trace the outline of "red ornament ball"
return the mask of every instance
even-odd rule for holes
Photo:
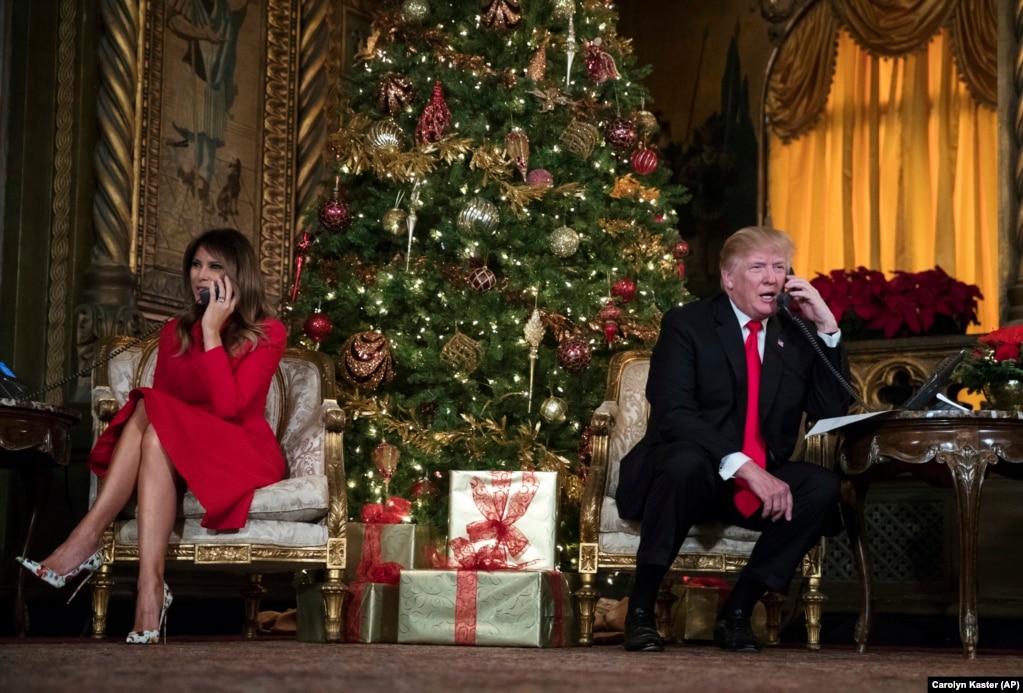
[[[557,359],[559,366],[569,373],[578,373],[584,371],[591,363],[592,353],[588,344],[581,339],[575,338],[568,338],[561,342],[557,350]]]
[[[409,493],[412,500],[433,498],[439,496],[440,491],[437,485],[428,478],[422,478],[411,485]]]
[[[532,187],[549,188],[554,185],[554,179],[552,174],[548,170],[540,168],[529,171],[526,180],[527,184]]]
[[[611,288],[611,294],[619,299],[626,304],[634,300],[636,292],[636,282],[631,278],[625,277],[614,283]]]
[[[349,206],[345,201],[337,198],[330,198],[321,203],[317,211],[317,218],[322,227],[328,231],[335,232],[341,232],[345,230],[350,222],[351,218],[351,214]]]
[[[303,325],[303,330],[305,335],[317,344],[321,343],[331,332],[333,328],[332,322],[326,314],[318,310],[308,316]]]
[[[658,166],[658,160],[656,152],[647,148],[641,148],[634,151],[630,158],[630,163],[633,170],[640,175],[645,175],[654,172]]]
[[[676,261],[681,261],[688,255],[690,251],[688,243],[684,240],[680,240],[672,247],[672,254]]]
[[[468,281],[471,288],[476,291],[483,292],[493,289],[497,284],[497,279],[495,274],[485,266],[473,268],[468,277]]]
[[[677,264],[677,272],[680,279],[684,279],[686,271],[685,269],[685,265],[682,261]]]
[[[630,151],[636,146],[638,139],[638,131],[636,125],[631,120],[623,118],[617,118],[609,121],[605,128],[604,134],[606,142],[618,153],[625,153]]]

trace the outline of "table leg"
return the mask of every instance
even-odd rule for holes
[[[52,466],[32,460],[27,464],[17,466],[26,502],[30,509],[30,513],[25,531],[25,536],[20,555],[29,558],[37,521],[43,509],[42,505],[49,496],[52,477]],[[16,590],[14,612],[14,632],[22,638],[28,630],[29,621],[24,592],[26,570],[19,568],[16,577]]]
[[[860,608],[854,635],[858,653],[863,653],[867,651],[872,621],[872,565],[866,539],[864,508],[869,479],[862,477],[851,479],[843,479],[841,485],[841,509],[844,523],[853,551],[854,564],[858,571],[861,588],[861,597]]]
[[[959,611],[960,631],[964,657],[975,659],[979,634],[976,604],[977,600],[976,559],[981,491],[983,481],[988,464],[995,464],[998,459],[994,452],[978,451],[967,445],[956,451],[939,453],[935,459],[949,468],[954,485],[959,529],[960,555],[959,596]]]

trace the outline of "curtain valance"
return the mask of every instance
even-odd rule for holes
[[[943,28],[948,29],[959,74],[973,97],[983,106],[994,109],[997,101],[997,24],[994,0],[819,0],[803,13],[778,51],[767,85],[765,113],[773,133],[786,142],[810,130],[820,116],[827,102],[834,70],[838,31],[844,28],[865,51],[881,57],[895,57],[920,50]]]

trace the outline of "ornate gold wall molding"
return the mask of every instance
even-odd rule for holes
[[[45,383],[59,382],[66,371],[68,356],[66,340],[67,302],[69,286],[69,251],[71,243],[71,198],[73,166],[73,130],[75,83],[77,2],[73,0],[62,0],[59,7],[56,110],[52,199],[53,220],[50,235],[50,256],[46,344]],[[66,398],[62,392],[55,390],[45,394],[45,401],[58,402]]]
[[[134,175],[133,162],[136,120],[135,106],[138,70],[137,44],[139,34],[140,8],[146,0],[101,0],[100,8],[104,30],[99,41],[99,62],[100,84],[97,99],[98,124],[100,135],[94,159],[96,183],[93,218],[96,236],[95,259],[96,264],[112,264],[130,267],[133,219],[132,200]]]
[[[303,212],[313,207],[321,193],[321,186],[326,174],[324,154],[328,149],[329,137],[338,108],[341,51],[335,47],[340,44],[341,4],[327,0],[303,0],[301,10],[299,73],[299,118],[297,144],[296,233],[300,231]]]

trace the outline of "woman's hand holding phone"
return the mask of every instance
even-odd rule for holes
[[[210,299],[203,314],[201,325],[203,332],[204,345],[207,350],[221,345],[220,331],[236,307],[238,299],[230,279],[225,273],[223,276],[213,280],[210,286]],[[200,291],[200,300],[202,297],[202,291]]]

